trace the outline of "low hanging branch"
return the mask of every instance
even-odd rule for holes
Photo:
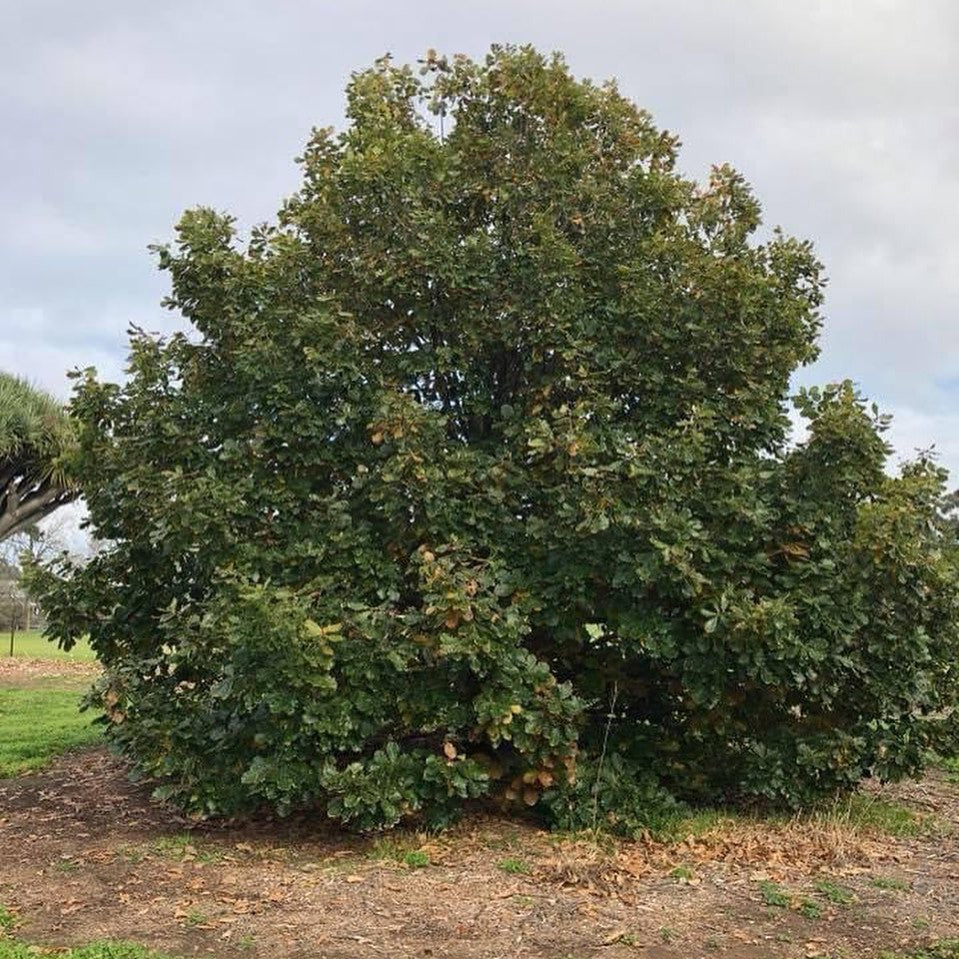
[[[20,379],[5,373],[0,373],[0,542],[38,521],[77,496],[79,492],[64,472],[62,458],[72,438],[71,420],[56,400]]]

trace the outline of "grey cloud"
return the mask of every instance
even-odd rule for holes
[[[831,276],[821,360],[797,377],[802,383],[849,376],[899,417],[893,436],[902,454],[938,439],[945,463],[959,470],[959,390],[949,387],[959,378],[959,247],[953,222],[959,201],[959,6],[950,0],[822,0],[800,4],[787,0],[490,0],[483,4],[456,4],[443,0],[330,2],[230,0],[152,5],[93,0],[81,5],[62,0],[2,1],[5,25],[0,55],[0,366],[26,371],[65,393],[64,369],[95,362],[112,376],[121,373],[128,322],[169,329],[177,320],[157,307],[165,286],[144,248],[169,237],[180,211],[199,202],[230,210],[247,226],[270,215],[298,182],[294,160],[313,125],[340,124],[346,76],[386,51],[409,61],[430,47],[479,55],[494,41],[528,42],[565,52],[575,72],[598,79],[616,76],[621,89],[683,138],[682,169],[700,178],[713,162],[731,161],[754,184],[770,223],[814,240]]]

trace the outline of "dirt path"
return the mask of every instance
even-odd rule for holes
[[[99,666],[94,663],[20,657],[14,658],[5,656],[0,658],[0,687],[30,688],[56,687],[85,689],[99,673]]]

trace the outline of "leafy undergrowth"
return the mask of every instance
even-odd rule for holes
[[[7,777],[44,767],[60,755],[72,749],[96,743],[100,738],[99,730],[91,724],[91,715],[80,713],[78,705],[79,695],[76,689],[36,688],[0,688],[0,777]]]

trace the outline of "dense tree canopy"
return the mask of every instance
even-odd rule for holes
[[[803,802],[871,775],[895,776],[917,771],[926,748],[945,737],[956,692],[955,581],[936,514],[943,475],[926,461],[887,476],[883,421],[847,383],[797,397],[808,438],[791,448],[787,400],[792,371],[816,357],[823,279],[810,245],[777,232],[760,234],[760,207],[741,176],[722,166],[701,186],[676,172],[677,143],[614,88],[574,80],[561,58],[496,47],[483,62],[430,55],[419,72],[383,60],[350,80],[346,131],[316,130],[302,157],[303,187],[242,247],[231,218],[203,208],[187,212],[158,259],[173,281],[169,303],[194,325],[191,335],[133,336],[130,379],[122,387],[87,376],[73,402],[81,427],[80,469],[96,535],[111,544],[83,568],[66,568],[41,583],[56,634],[67,644],[85,632],[108,669],[101,691],[113,737],[165,794],[202,813],[318,805],[358,827],[392,823],[416,811],[442,822],[468,797],[493,793],[527,803],[572,826],[593,810],[633,828],[675,798]]]
[[[72,435],[71,423],[60,403],[21,379],[0,371],[0,542],[26,529],[77,495],[76,487],[66,477],[63,467],[63,458],[69,447]]]

